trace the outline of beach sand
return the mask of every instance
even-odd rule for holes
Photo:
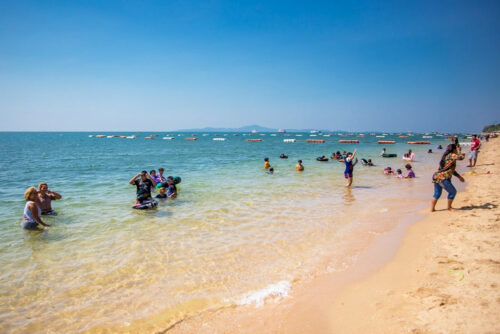
[[[434,213],[426,213],[425,218],[414,224],[402,223],[394,230],[377,238],[376,242],[360,257],[354,267],[344,272],[327,274],[308,282],[294,285],[289,297],[267,302],[263,307],[245,306],[209,311],[163,330],[159,333],[500,333],[500,215],[498,195],[500,191],[498,146],[500,139],[493,139],[482,148],[476,167],[463,175],[467,183],[466,191],[458,193],[453,206],[459,210],[449,213],[446,209],[446,191],[438,203]],[[429,184],[429,202],[432,194],[432,188]]]

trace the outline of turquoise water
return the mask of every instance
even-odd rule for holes
[[[404,212],[414,210],[431,196],[430,175],[440,154],[427,154],[427,149],[446,142],[444,137],[425,139],[420,135],[402,139],[393,134],[381,139],[368,134],[363,138],[303,134],[249,135],[220,134],[227,141],[213,141],[214,134],[198,133],[198,141],[183,140],[192,133],[170,133],[175,140],[161,140],[164,133],[152,140],[143,139],[150,133],[141,133],[134,139],[88,137],[97,133],[0,133],[0,224],[2,236],[0,240],[0,328],[3,333],[38,331],[42,328],[56,332],[76,333],[86,331],[124,330],[129,326],[140,326],[143,319],[164,315],[160,328],[208,308],[249,302],[251,293],[280,282],[276,289],[288,289],[294,282],[331,270],[341,270],[351,263],[373,235],[393,228],[395,223],[392,207],[402,200],[410,200]],[[157,210],[140,211],[129,208],[134,203],[135,187],[128,184],[129,179],[142,170],[158,169],[165,167],[165,175],[182,176],[178,199],[161,201]],[[41,232],[24,231],[20,226],[26,188],[44,181],[64,198],[52,203],[59,216],[44,219],[53,226]],[[356,166],[353,190],[344,190],[343,164],[335,162],[316,162],[315,157],[356,148],[360,151],[358,157],[372,158],[378,167]],[[418,179],[399,181],[381,174],[382,167],[402,168],[404,162],[399,158],[410,147],[418,155],[414,167]],[[377,156],[383,146],[400,156],[396,159],[382,159]],[[263,157],[269,157],[276,174],[268,176],[263,169]],[[407,140],[432,140],[432,145],[408,146]],[[305,172],[297,173],[294,166],[299,158],[303,160]],[[359,139],[360,144],[338,144],[338,139]],[[397,140],[396,145],[378,145],[376,140]],[[305,143],[305,139],[326,139],[324,144]],[[261,138],[263,142],[246,142],[247,138]],[[277,158],[282,152],[290,157],[286,160]],[[293,139],[298,142],[285,144],[282,139]],[[421,189],[429,189],[428,196]]]

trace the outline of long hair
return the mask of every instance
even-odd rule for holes
[[[453,143],[454,144],[449,144],[446,149],[442,156],[442,157],[439,164],[440,168],[443,168],[445,165],[445,159],[447,155],[455,151],[457,147],[457,145]]]

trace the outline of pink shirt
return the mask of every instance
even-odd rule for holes
[[[471,147],[471,151],[478,150],[480,145],[480,140],[476,138],[477,139],[470,141],[473,143]]]

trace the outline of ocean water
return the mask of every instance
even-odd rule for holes
[[[208,309],[240,304],[262,305],[269,298],[287,298],[294,284],[325,272],[345,270],[374,237],[397,226],[400,217],[416,214],[433,194],[430,178],[440,156],[436,146],[446,144],[445,136],[423,139],[421,134],[402,139],[393,133],[381,139],[367,133],[364,138],[319,135],[312,137],[308,134],[246,134],[220,133],[224,141],[214,141],[214,134],[197,133],[197,141],[183,140],[192,133],[169,133],[175,140],[162,140],[163,133],[151,141],[143,138],[150,134],[138,133],[136,139],[88,137],[97,133],[0,133],[0,294],[0,332],[5,333],[48,332],[82,333],[166,328],[171,324]],[[128,184],[129,179],[142,170],[158,169],[165,167],[165,175],[182,176],[178,198],[160,201],[157,210],[143,211],[130,209],[135,197],[135,187]],[[63,196],[63,200],[52,202],[58,216],[43,218],[53,226],[41,232],[25,231],[20,226],[26,188],[44,181]],[[316,157],[358,148],[358,157],[372,158],[377,167],[355,166],[353,189],[345,190],[344,165],[335,161],[317,162]],[[383,167],[403,168],[404,162],[400,157],[409,147],[417,153],[413,164],[417,179],[399,180],[382,174]],[[378,156],[382,146],[399,155],[397,159],[383,159]],[[264,157],[269,157],[276,174],[268,175],[263,169]],[[432,145],[406,145],[407,140],[430,140]],[[301,158],[306,170],[302,173],[295,172],[295,163]],[[360,139],[360,144],[339,144],[338,139]],[[379,145],[376,140],[397,140],[396,145]],[[306,139],[326,139],[324,144],[305,143]],[[263,142],[246,142],[248,138],[260,138]],[[154,317],[161,317],[162,321],[150,326]],[[296,143],[284,143],[283,139],[296,139]],[[287,154],[289,159],[278,159],[281,153]],[[436,153],[426,154],[430,147]]]

